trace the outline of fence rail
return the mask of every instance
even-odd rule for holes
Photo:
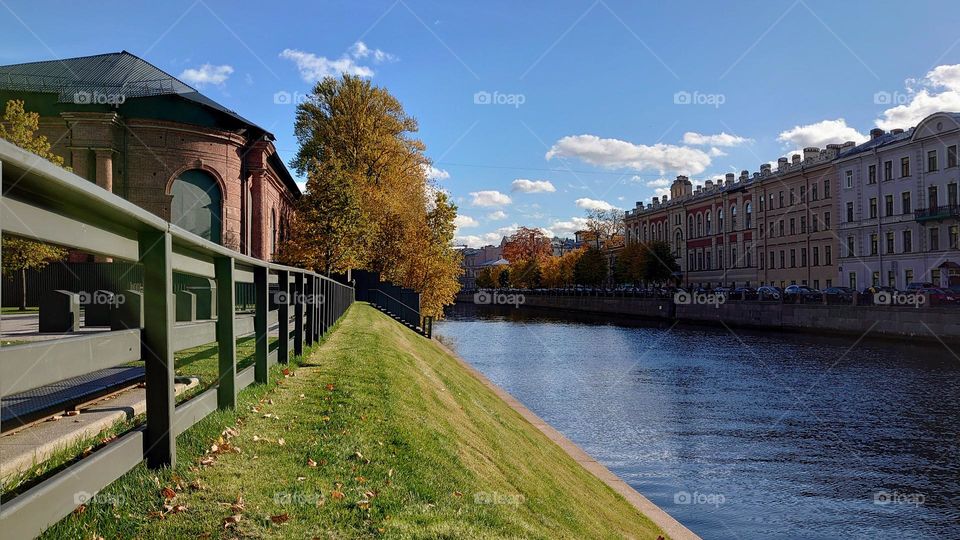
[[[421,315],[420,300],[420,294],[412,289],[401,287],[387,281],[381,281],[380,273],[366,270],[353,271],[357,299],[368,302],[415,331],[427,337],[432,338],[433,317]]]
[[[143,312],[140,328],[109,331],[42,342],[0,348],[0,397],[138,359],[145,363],[146,423],[102,447],[53,476],[4,502],[0,511],[0,526],[6,539],[33,538],[77,508],[79,494],[90,497],[145,459],[149,467],[174,466],[177,458],[176,436],[215,410],[234,408],[238,391],[252,383],[266,383],[270,364],[287,362],[290,354],[301,355],[305,346],[315,343],[344,313],[356,298],[353,288],[312,272],[254,259],[202,239],[34,155],[0,140],[0,171],[2,178],[0,204],[0,227],[3,233],[67,247],[136,264]],[[218,345],[219,376],[215,386],[177,406],[174,394],[174,352],[213,341]],[[211,280],[218,286],[206,321],[177,323],[175,274]],[[254,365],[238,373],[236,369],[236,338],[247,333],[255,335]],[[249,290],[253,314],[236,314],[238,290]],[[277,323],[278,349],[269,351],[268,327]],[[98,288],[115,287],[126,278],[114,275],[115,280]]]

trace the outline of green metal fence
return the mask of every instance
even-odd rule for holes
[[[317,341],[354,301],[354,289],[312,272],[253,259],[199,238],[53,164],[0,139],[0,171],[3,175],[0,202],[0,227],[4,233],[65,246],[118,260],[140,263],[144,311],[142,329],[98,332],[0,349],[0,397],[21,392],[140,358],[145,362],[146,425],[125,434],[0,506],[0,528],[5,539],[33,538],[77,508],[78,494],[93,495],[145,459],[149,467],[175,466],[177,457],[176,436],[215,410],[235,407],[237,392],[251,383],[267,383],[269,365],[287,362],[290,354],[301,355],[304,347]],[[219,374],[217,385],[177,406],[174,394],[174,352],[212,342],[218,344]],[[186,323],[175,322],[174,272],[216,280],[218,318]],[[236,369],[236,337],[246,334],[256,335],[255,364],[238,373]],[[237,284],[252,284],[254,316],[235,314]],[[278,326],[278,348],[268,350],[268,327],[274,320]]]

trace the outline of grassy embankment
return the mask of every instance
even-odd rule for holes
[[[661,532],[647,518],[574,461],[434,343],[420,337],[366,305],[357,304],[320,347],[276,383],[245,389],[236,411],[215,413],[178,438],[180,465],[173,471],[149,471],[142,465],[110,486],[96,501],[48,531],[47,537],[229,538],[234,537],[309,538],[317,537],[572,538],[656,538]]]

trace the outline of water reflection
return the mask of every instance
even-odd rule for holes
[[[602,317],[554,316],[510,308],[494,308],[460,304],[450,310],[447,320],[436,324],[436,333],[481,371],[635,487],[704,538],[960,538],[960,361],[943,346],[854,337],[818,336],[666,324],[612,325]]]

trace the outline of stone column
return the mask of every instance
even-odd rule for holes
[[[112,160],[113,154],[113,150],[108,148],[99,148],[95,149],[96,161],[96,184],[100,187],[112,193],[113,185],[113,165]]]

